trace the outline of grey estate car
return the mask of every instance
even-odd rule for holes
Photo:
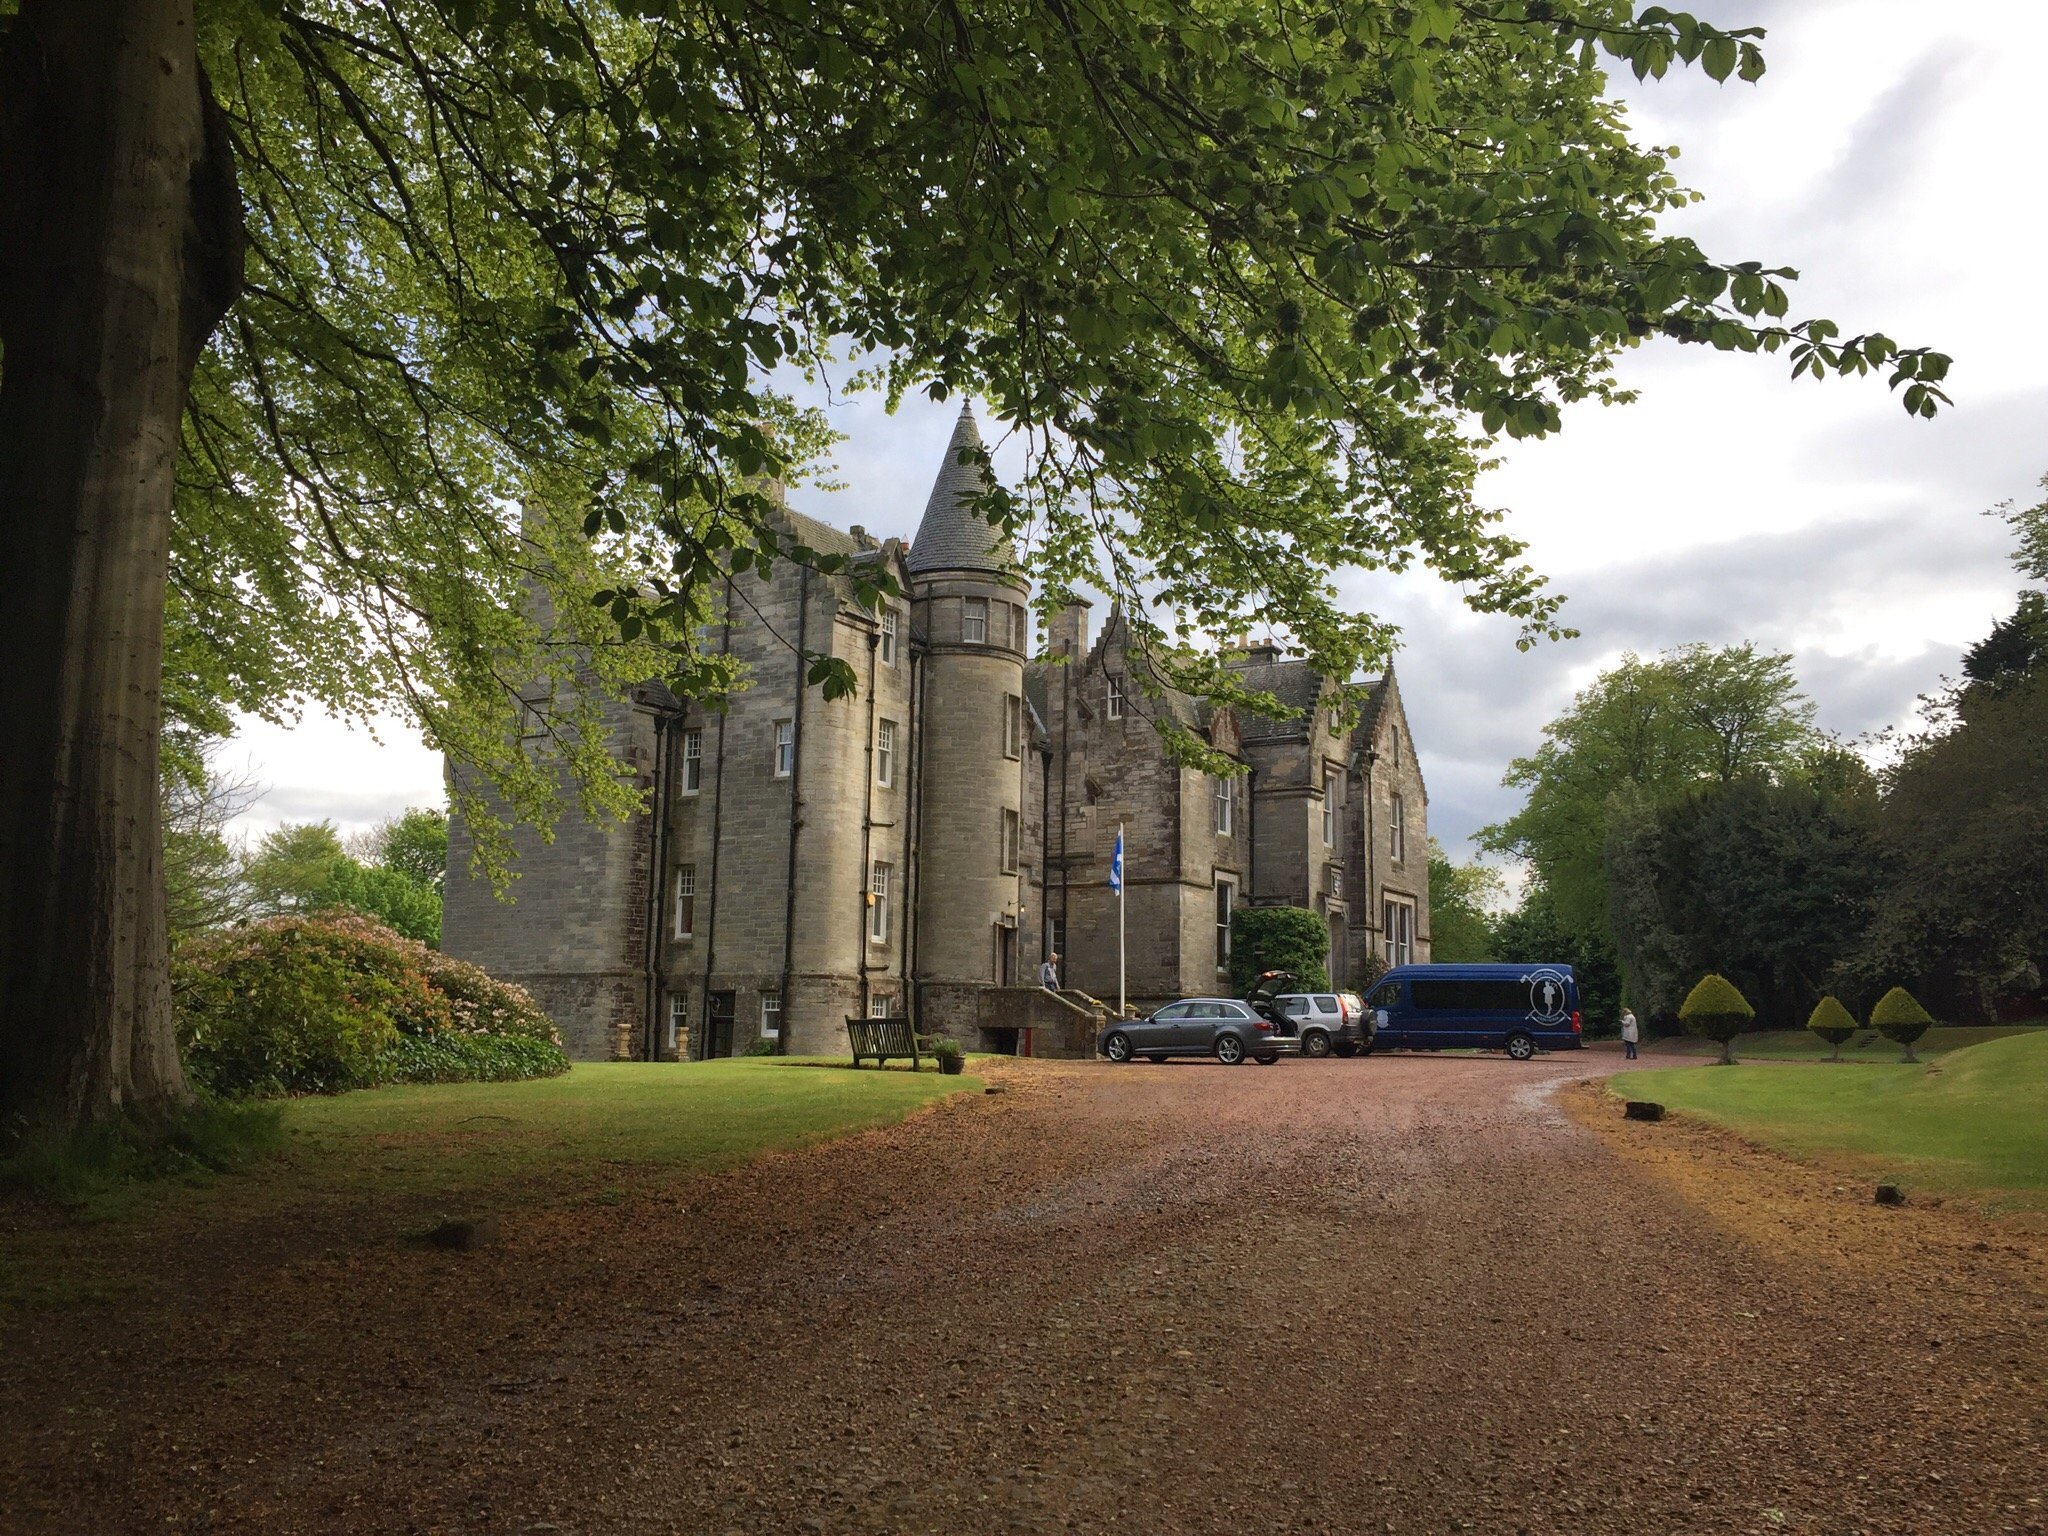
[[[1225,998],[1186,998],[1164,1006],[1148,1018],[1114,1021],[1098,1037],[1098,1051],[1114,1062],[1163,1059],[1173,1056],[1211,1056],[1225,1065],[1239,1065],[1248,1058],[1266,1066],[1275,1063],[1282,1054],[1296,1054],[1301,1047],[1298,1038],[1283,1032],[1245,1003]]]

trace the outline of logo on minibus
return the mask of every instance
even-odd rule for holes
[[[1562,1026],[1569,1018],[1568,990],[1564,973],[1546,966],[1526,974],[1521,978],[1528,988],[1529,1016],[1532,1021],[1547,1026]]]

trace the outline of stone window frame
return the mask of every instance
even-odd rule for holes
[[[1021,696],[1005,693],[1004,698],[1003,748],[1005,758],[1021,761],[1023,743],[1023,702]]]
[[[1012,648],[1028,656],[1031,650],[1028,617],[1028,609],[1022,604],[1007,605],[1011,612]]]
[[[1343,772],[1341,766],[1325,762],[1323,772],[1322,839],[1325,847],[1335,848],[1340,844],[1342,830],[1341,823]]]
[[[1066,956],[1066,917],[1062,914],[1049,914],[1046,921],[1046,932],[1044,936],[1044,947],[1048,954],[1060,954],[1064,960]]]
[[[669,997],[666,1046],[668,1050],[679,1051],[688,1025],[688,995],[681,992],[672,992]]]
[[[871,994],[868,1005],[868,1018],[873,1019],[886,1019],[894,1016],[891,1012],[893,999],[885,994]]]
[[[897,610],[887,607],[882,610],[879,622],[879,637],[880,660],[885,666],[896,667],[900,635],[900,622]]]
[[[1405,799],[1399,791],[1393,791],[1390,795],[1389,822],[1389,844],[1391,861],[1396,864],[1405,864],[1406,829]]]
[[[1326,869],[1326,886],[1328,898],[1340,901],[1343,897],[1343,871],[1341,863],[1331,862]]]
[[[692,863],[678,865],[675,871],[673,937],[678,941],[686,942],[693,939],[696,896],[696,866]]]
[[[1236,787],[1237,779],[1232,775],[1224,774],[1215,776],[1215,787],[1213,801],[1212,824],[1215,835],[1230,836],[1234,834]]]
[[[1236,907],[1240,886],[1237,877],[1217,872],[1211,874],[1215,897],[1216,969],[1219,974],[1228,973],[1232,953],[1230,916]]]
[[[885,945],[889,942],[891,919],[890,903],[893,880],[894,866],[886,860],[876,859],[871,861],[868,886],[868,942],[873,945]]]
[[[962,644],[989,645],[990,603],[986,597],[964,597],[963,601],[962,620]]]
[[[877,721],[877,731],[875,765],[876,784],[880,787],[889,788],[893,787],[896,752],[897,723],[887,718]]]
[[[1002,860],[1001,872],[1005,874],[1017,873],[1021,864],[1021,816],[1019,811],[1006,807],[1000,813],[1001,856]]]
[[[1382,909],[1382,949],[1384,958],[1390,966],[1412,964],[1416,935],[1417,908],[1414,898],[1383,892]]]
[[[764,989],[760,995],[760,1037],[766,1039],[780,1039],[784,999],[779,989]]]
[[[1105,672],[1106,693],[1105,698],[1105,718],[1113,720],[1121,720],[1124,716],[1124,693],[1119,676],[1114,673]]]
[[[1389,749],[1388,753],[1390,766],[1397,768],[1401,765],[1400,732],[1398,725],[1389,727]]]
[[[792,777],[795,759],[795,727],[793,719],[777,719],[773,725],[773,776],[778,779]]]
[[[680,794],[693,796],[700,793],[702,784],[703,734],[702,727],[689,727],[682,732],[682,768]]]

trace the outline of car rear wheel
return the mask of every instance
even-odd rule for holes
[[[1246,1056],[1244,1044],[1236,1035],[1226,1034],[1218,1038],[1214,1047],[1215,1056],[1222,1064],[1234,1066],[1242,1064]]]
[[[1317,1029],[1305,1032],[1302,1037],[1301,1046],[1303,1056],[1313,1058],[1322,1058],[1329,1055],[1332,1048],[1330,1039],[1326,1031]]]
[[[1128,1036],[1120,1031],[1109,1035],[1104,1044],[1104,1052],[1112,1062],[1129,1063],[1134,1055]]]
[[[1253,1060],[1263,1066],[1269,1066],[1277,1063],[1280,1058],[1278,1053],[1262,1053],[1254,1056]]]
[[[1350,1058],[1358,1054],[1359,1048],[1357,1044],[1352,1042],[1338,1042],[1333,1045],[1332,1049],[1334,1054],[1340,1058]]]
[[[1532,1038],[1525,1034],[1518,1034],[1509,1037],[1506,1043],[1507,1054],[1516,1061],[1528,1061],[1536,1055],[1537,1047]]]

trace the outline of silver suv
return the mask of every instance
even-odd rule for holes
[[[1189,998],[1166,1005],[1148,1018],[1113,1022],[1099,1034],[1097,1049],[1112,1061],[1160,1060],[1174,1056],[1212,1056],[1225,1065],[1238,1065],[1249,1059],[1266,1066],[1300,1050],[1300,1041],[1281,1033],[1274,1024],[1245,1003],[1225,998]]]
[[[1292,1026],[1299,1041],[1302,1056],[1319,1059],[1333,1054],[1349,1057],[1371,1041],[1371,1029],[1361,1000],[1355,994],[1339,993],[1278,994],[1272,1001],[1271,1008]]]

